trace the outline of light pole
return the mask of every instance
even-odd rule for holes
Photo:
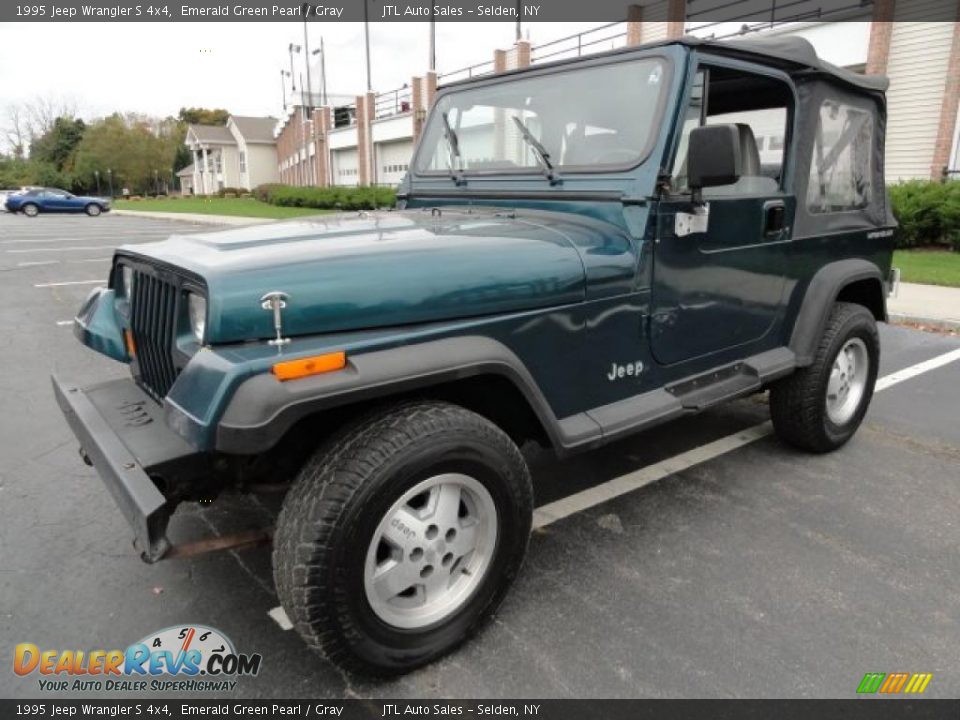
[[[112,176],[112,171],[109,167],[106,170],[108,180],[110,197],[113,200],[114,194]]]
[[[308,35],[308,25],[305,19],[303,23],[304,39],[304,60],[306,68],[307,94],[306,98],[308,107],[312,108],[313,104],[312,91],[312,81],[310,67],[310,54]]]
[[[522,0],[517,0],[516,7],[517,14],[516,27],[516,41],[518,42],[522,39],[521,18],[521,14],[523,5]]]
[[[291,77],[292,87],[292,92],[296,93],[296,85],[293,56],[294,52],[299,54],[301,50],[301,46],[291,43],[290,42],[288,49],[290,60],[290,67],[289,76]]]
[[[155,167],[154,171],[154,186],[155,198],[159,196],[159,182],[158,171]]]
[[[323,107],[327,105],[326,85],[325,66],[325,60],[324,41],[321,35],[320,42],[320,48],[311,52],[312,56],[320,55],[320,61],[321,83],[320,90],[320,103]]]
[[[283,108],[285,112],[287,108],[286,92],[285,79],[290,76],[290,72],[282,69],[280,70],[281,78],[281,82],[283,102]]]
[[[367,85],[367,93],[372,92],[371,68],[370,55],[369,17],[369,5],[368,0],[363,0],[364,4],[364,20],[365,42],[366,67]]]
[[[429,71],[435,71],[436,67],[436,25],[433,14],[431,9],[431,19],[429,25]]]
[[[97,196],[99,197],[101,193],[100,182],[100,175],[99,170],[95,170],[94,172],[96,183],[96,188]]]

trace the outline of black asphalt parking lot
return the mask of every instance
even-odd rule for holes
[[[44,648],[122,648],[161,628],[192,622],[220,628],[241,651],[264,654],[261,674],[239,682],[236,697],[852,697],[865,672],[933,672],[926,696],[957,697],[960,687],[960,360],[887,387],[875,398],[864,426],[851,443],[834,454],[814,457],[790,450],[769,436],[552,523],[534,533],[524,571],[492,624],[457,652],[428,668],[386,683],[348,677],[306,649],[294,631],[285,631],[267,613],[278,605],[266,546],[144,565],[131,548],[131,532],[95,472],[80,462],[75,441],[51,395],[50,373],[83,384],[126,375],[126,368],[83,348],[67,324],[95,281],[104,280],[113,246],[201,228],[187,223],[116,216],[0,216],[0,639],[0,697],[38,697],[37,678],[17,678],[10,670],[14,644],[28,641]],[[559,463],[545,457],[533,457],[538,506],[691,451],[768,419],[763,398],[752,398]],[[206,509],[182,508],[171,524],[171,538],[184,541],[272,524],[279,498],[228,498]],[[960,348],[960,339],[883,326],[883,376]]]

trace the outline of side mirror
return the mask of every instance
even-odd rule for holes
[[[695,191],[708,187],[734,184],[742,175],[741,160],[740,135],[737,126],[733,124],[709,125],[695,128],[690,132],[688,148],[687,178],[688,186]]]

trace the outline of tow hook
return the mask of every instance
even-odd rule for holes
[[[82,446],[78,448],[78,452],[83,462],[88,466],[92,467],[93,464],[85,450],[84,450]]]

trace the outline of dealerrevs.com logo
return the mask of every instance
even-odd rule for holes
[[[232,642],[218,630],[200,624],[170,627],[149,635],[124,649],[102,650],[43,649],[32,643],[20,643],[15,647],[13,669],[15,674],[24,677],[37,675],[40,691],[97,691],[138,692],[147,690],[172,692],[209,691],[229,691],[236,687],[238,677],[258,675],[262,660],[262,655],[237,653]]]

